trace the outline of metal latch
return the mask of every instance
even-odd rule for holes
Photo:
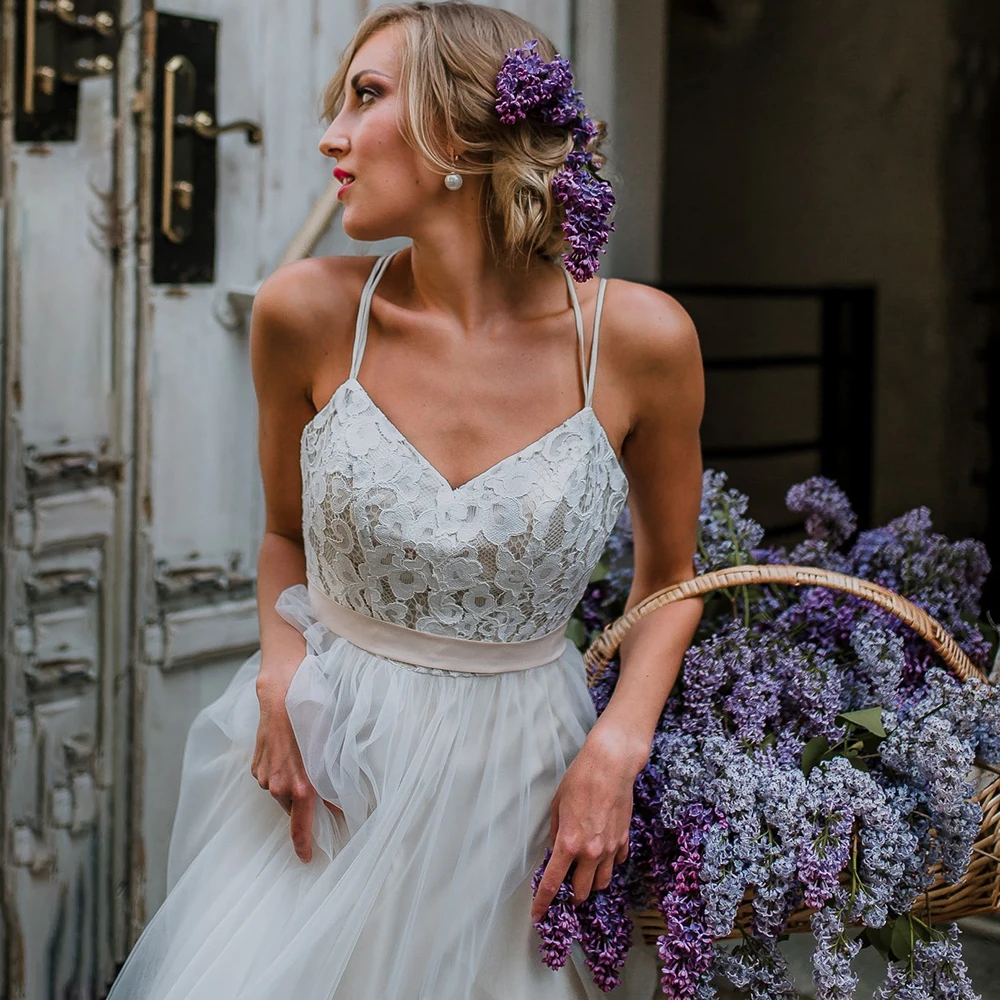
[[[228,132],[242,132],[250,145],[262,144],[261,125],[245,118],[219,125],[215,119],[218,21],[157,12],[156,27],[156,90],[153,109],[155,142],[154,215],[158,223],[153,246],[153,283],[211,283],[214,279],[216,232],[217,147],[219,137]]]
[[[86,78],[109,75],[114,71],[119,44],[119,32],[113,12],[114,6],[106,0],[20,0],[17,19],[19,64],[17,73],[18,93],[15,136],[18,141],[75,141],[79,83]]]

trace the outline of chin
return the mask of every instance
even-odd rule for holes
[[[372,219],[345,206],[342,216],[342,227],[345,234],[353,240],[368,243],[372,243],[404,235],[401,222],[385,218]]]

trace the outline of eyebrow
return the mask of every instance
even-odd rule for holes
[[[382,77],[386,79],[391,79],[388,75],[377,70],[373,69],[363,69],[354,74],[350,81],[351,88],[356,88],[361,77],[367,73],[371,73]]]

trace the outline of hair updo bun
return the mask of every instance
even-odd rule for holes
[[[551,125],[529,118],[510,125],[501,122],[496,110],[497,92],[496,79],[507,51],[537,37],[537,52],[546,62],[557,55],[552,42],[527,20],[507,11],[460,0],[437,2],[394,3],[377,7],[363,21],[343,53],[340,66],[326,88],[323,99],[323,117],[330,121],[338,114],[343,98],[348,67],[360,46],[377,31],[392,24],[402,28],[403,46],[400,85],[400,132],[406,141],[443,175],[455,170],[467,175],[486,175],[483,186],[485,234],[495,255],[509,265],[528,262],[536,253],[554,260],[566,251],[567,242],[563,227],[565,212],[554,196],[551,183],[575,145],[569,127]],[[598,151],[606,135],[606,122],[596,120],[596,133],[585,148],[593,154],[595,166],[602,167],[607,159]],[[457,161],[450,159],[449,149],[460,150]]]

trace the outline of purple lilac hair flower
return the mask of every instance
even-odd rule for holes
[[[598,132],[595,122],[586,114],[581,93],[573,87],[573,77],[570,62],[558,54],[552,61],[545,62],[536,51],[539,39],[531,39],[520,48],[512,48],[507,52],[496,79],[497,97],[495,106],[501,122],[510,126],[530,117],[550,125],[569,128],[575,145],[551,184],[555,201],[562,205],[564,214],[563,231],[571,250],[563,256],[567,269],[579,282],[589,279],[599,269],[598,254],[604,251],[615,224],[607,220],[616,202],[611,185],[599,175],[592,152],[587,148]]]

